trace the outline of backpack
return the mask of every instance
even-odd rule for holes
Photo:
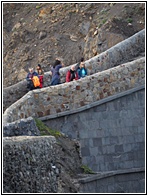
[[[38,76],[33,76],[32,80],[34,85],[34,87],[39,87],[40,86],[40,82]]]

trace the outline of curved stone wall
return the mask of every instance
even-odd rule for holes
[[[86,67],[88,70],[88,75],[91,75],[98,72],[103,71],[108,69],[130,61],[135,57],[139,56],[142,52],[143,54],[145,50],[145,31],[144,29],[139,32],[123,41],[110,48],[104,52],[86,61],[85,60]],[[70,66],[60,70],[61,77],[61,81],[64,82],[65,82],[65,74],[70,67]]]
[[[79,110],[79,108],[88,106],[92,103],[107,97],[136,87],[141,85],[145,83],[145,58],[141,58],[125,64],[123,64],[118,66],[99,73],[94,74],[82,79],[68,83],[64,83],[62,84],[28,92],[26,95],[12,105],[5,111],[3,119],[4,120],[4,124],[8,122],[12,122],[22,118],[26,118],[30,116],[35,117],[41,117],[50,115],[55,116],[61,115],[64,112],[69,111],[73,112]]]
[[[120,64],[126,63],[130,61],[134,58],[138,56],[145,51],[145,30],[142,30],[129,38],[123,41],[112,47],[106,51],[86,61],[86,67],[88,70],[88,75],[91,75],[98,72],[114,67]],[[3,89],[3,109],[4,111],[12,104],[26,94],[26,81],[24,80],[16,84],[11,86]],[[50,77],[49,72],[45,72],[44,83],[44,87],[46,87],[50,85],[51,75]],[[65,76],[67,71],[70,67],[71,66],[63,68],[60,70],[61,78],[61,83],[65,82]]]
[[[13,104],[4,112],[3,119],[4,127],[9,133],[11,130],[11,126],[15,126],[17,131],[23,126],[26,132],[27,128],[22,123],[29,117],[36,117],[46,121],[46,124],[59,130],[67,135],[80,141],[81,149],[82,161],[92,169],[98,172],[118,172],[106,178],[94,180],[84,183],[80,192],[144,192],[145,144],[144,125],[145,115],[144,99],[145,97],[144,87],[145,81],[145,58],[140,58],[130,62],[126,62],[137,56],[144,51],[144,30],[120,43],[101,54],[87,61],[86,64],[90,75],[88,77],[75,81],[28,92],[27,95],[23,85],[26,81],[21,82],[8,88],[4,89],[4,101],[5,105]],[[55,172],[52,166],[56,156],[56,148],[54,148],[55,140],[53,137],[17,137],[17,141],[15,138],[4,138],[4,192],[30,192],[36,190],[39,192],[57,192],[57,187],[59,170]],[[38,166],[40,170],[33,175],[27,176],[30,171],[28,167],[30,163],[34,166]],[[45,73],[45,86],[49,86],[50,80],[49,73]],[[65,74],[68,68],[61,69],[61,77],[64,83]],[[25,161],[21,165],[24,177],[20,171],[20,162],[18,156]],[[29,177],[33,177],[33,184],[37,183],[37,187],[33,188]],[[78,114],[73,114],[86,109],[88,110]],[[16,97],[19,98],[24,94],[22,98],[15,102]],[[104,103],[94,107],[99,101]],[[24,119],[19,125],[17,120]],[[47,176],[47,172],[44,171],[48,168],[48,173],[51,177]],[[15,183],[19,186],[9,187]],[[11,181],[10,186],[8,184],[9,178]],[[24,153],[24,147],[28,154]],[[11,173],[8,171],[11,165]],[[28,184],[24,184],[24,178]],[[48,121],[49,117],[54,119]],[[116,97],[114,101],[110,99]],[[43,155],[46,160],[42,159]],[[131,171],[126,174],[127,170]],[[14,99],[15,92],[17,94]],[[46,148],[48,145],[48,153]],[[122,173],[124,169],[126,173]],[[60,118],[55,118],[64,115]],[[37,149],[38,146],[42,148]],[[13,100],[11,103],[10,98]],[[48,167],[50,162],[50,168]],[[22,182],[20,187],[20,181]],[[102,101],[109,100],[105,102]],[[72,114],[68,116],[65,115]]]
[[[3,89],[3,111],[5,111],[8,107],[14,103],[22,97],[28,92],[27,89],[27,83],[26,79],[25,79],[20,82],[11,86],[7,87]],[[44,81],[44,85],[45,87],[50,85],[51,75],[50,77],[49,72],[47,72],[46,74],[45,72]]]

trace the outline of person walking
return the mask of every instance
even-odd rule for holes
[[[52,68],[51,69],[51,73],[52,77],[51,82],[51,87],[52,85],[56,85],[60,84],[60,73],[59,72],[60,68],[61,68],[65,65],[58,59],[56,59],[54,64]]]
[[[34,71],[34,69],[33,68],[29,68],[29,71],[26,77],[27,83],[27,88],[29,91],[40,87],[38,86],[34,86],[34,82],[33,78],[36,77],[37,77],[39,81],[38,74],[38,73]]]
[[[44,70],[42,69],[40,64],[38,64],[37,69],[37,71],[40,83],[40,88],[43,88],[43,82],[44,74]]]
[[[66,76],[66,82],[75,81],[73,80],[78,80],[79,78],[78,79],[78,74],[76,70],[75,69],[75,65],[72,65],[70,69],[70,70],[67,71]]]
[[[83,62],[80,63],[80,68],[78,70],[78,74],[79,78],[85,78],[83,77],[87,76],[87,70],[85,66],[85,63]]]

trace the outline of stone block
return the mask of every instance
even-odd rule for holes
[[[110,142],[111,146],[113,144],[118,144],[119,142],[118,137],[116,136],[111,136],[110,138]]]
[[[138,126],[138,133],[140,134],[145,133],[145,126],[143,124],[142,126]]]
[[[83,147],[82,146],[81,151],[82,156],[90,156],[90,151],[89,146],[85,146],[87,147]]]
[[[129,169],[134,167],[134,161],[132,160],[130,161],[125,161],[124,166],[124,168]]]
[[[108,155],[104,155],[104,161],[107,162],[113,162],[113,156],[109,154]]]
[[[102,139],[100,138],[93,138],[93,143],[94,147],[102,146]]]
[[[103,163],[104,163],[104,155],[99,155],[96,157],[96,161],[98,164]]]
[[[136,134],[134,135],[135,139],[135,142],[145,142],[145,135],[143,134]]]
[[[126,135],[126,143],[135,143],[135,139],[134,135]]]
[[[102,146],[98,146],[98,155],[102,155],[103,151],[102,150]]]
[[[102,144],[103,146],[110,145],[110,137],[106,137],[102,138]]]
[[[94,148],[89,148],[90,154],[90,156],[97,156],[98,154],[98,147],[92,147]]]
[[[115,153],[123,153],[124,152],[123,145],[115,145]]]
[[[115,145],[108,145],[107,147],[106,145],[107,151],[106,153],[109,154],[114,154],[115,152]]]
[[[145,142],[138,142],[137,145],[138,143],[139,150],[144,152],[145,150]]]

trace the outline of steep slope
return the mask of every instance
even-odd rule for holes
[[[119,42],[134,34],[144,28],[145,22],[145,3],[3,3],[3,79],[4,88],[5,87],[12,85],[25,78],[28,70],[29,65],[35,67],[39,63],[42,65],[45,71],[49,71],[50,67],[53,63],[55,58],[58,56],[63,58],[66,66],[78,62],[83,55],[86,60],[104,51]]]

